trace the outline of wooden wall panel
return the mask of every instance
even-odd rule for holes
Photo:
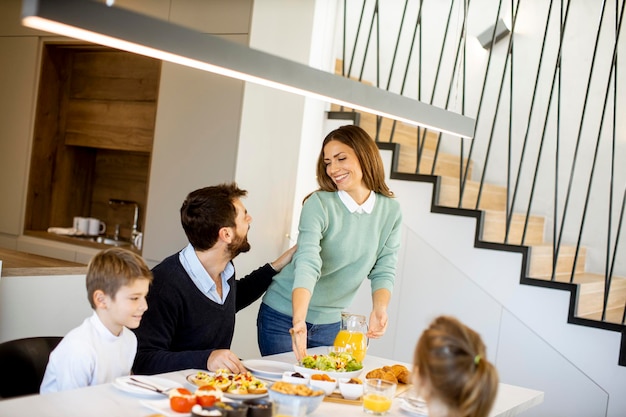
[[[62,85],[68,77],[66,69],[69,65],[66,56],[52,54],[48,48],[44,48],[42,52],[42,62],[34,131],[32,152],[25,220],[25,230],[44,230],[51,225],[49,215],[51,209],[52,199],[52,171],[58,150],[59,144],[62,140],[58,130],[59,117],[61,117]]]
[[[65,143],[69,145],[84,146],[106,149],[113,149],[143,152],[150,152],[152,148],[156,111],[155,103],[118,101],[95,101],[70,99],[68,104],[67,119],[65,131]]]
[[[70,97],[74,99],[103,100],[146,101],[156,103],[158,95],[158,88],[160,77],[160,61],[150,58],[117,51],[95,51],[93,52],[80,52],[75,54],[72,70],[72,77],[70,89]]]

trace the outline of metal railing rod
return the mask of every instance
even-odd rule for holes
[[[541,70],[544,59],[543,60],[548,34],[549,24],[552,12],[553,1],[550,1],[544,31],[541,48],[537,65],[537,69],[535,73],[535,78],[532,97],[528,114],[528,120],[520,153],[519,163],[512,194],[509,213],[506,219],[505,234],[508,236],[511,226],[512,217],[515,209],[515,204],[521,180],[521,175],[524,159],[529,138],[530,128],[534,111],[534,107],[537,100],[537,95]],[[523,239],[520,244],[524,244]]]
[[[409,71],[409,67],[413,54],[418,27],[421,26],[421,19],[422,11],[421,7],[420,7],[414,28],[408,53],[408,58],[404,70],[402,81],[399,94],[403,94],[406,86],[406,82],[408,75]],[[393,142],[395,131],[397,121],[394,119],[393,121],[389,139],[389,142]],[[403,14],[406,12],[406,7],[409,1],[407,0]],[[398,44],[400,35],[399,33]],[[389,84],[387,88],[389,90]]]
[[[359,81],[362,81],[368,54],[370,47],[371,39],[374,25],[375,17],[377,13],[377,8],[378,0],[375,0],[375,7],[370,22],[367,39],[365,45],[365,49],[358,78]],[[377,81],[376,82],[376,86],[379,87],[378,76],[378,68],[376,74]]]
[[[556,240],[558,226],[557,222],[558,216],[558,198],[559,168],[560,134],[560,123],[562,96],[562,67],[560,64],[558,68],[557,85],[557,104],[555,130],[555,156],[554,179],[553,206],[553,217],[555,220],[553,223],[552,240],[553,244]],[[557,263],[559,250],[557,249],[561,246],[552,244],[552,265],[550,279],[552,281],[556,280]],[[563,18],[563,0],[561,0],[560,15],[560,22]],[[564,212],[567,210],[565,205],[564,207]]]
[[[613,74],[613,81],[614,85],[613,96],[613,110],[612,127],[611,156],[610,174],[609,195],[608,223],[607,226],[607,241],[606,260],[605,279],[609,282],[605,292],[607,294],[606,298],[606,302],[608,305],[608,296],[612,284],[613,274],[613,266],[611,260],[611,251],[610,247],[612,226],[612,222],[614,198],[614,183],[615,167],[616,145],[616,135],[617,129],[616,125],[617,119],[617,103],[618,81],[617,75],[618,71],[618,60],[615,61],[615,70]],[[620,236],[616,234],[616,250],[617,248],[617,241]],[[613,259],[617,255],[617,251],[612,255]],[[617,21],[616,24],[616,36],[618,36],[617,29]],[[617,0],[616,2],[616,14],[617,12]],[[606,319],[603,316],[603,321]]]
[[[505,80],[513,43],[513,36],[510,36],[508,42],[506,55],[498,92],[494,115],[492,119],[492,123],[485,155],[484,164],[479,185],[475,209],[479,208],[481,198],[490,155],[495,129],[496,121],[500,108],[500,104]],[[517,0],[516,12],[512,21],[512,26],[511,30],[514,31],[515,29],[517,18],[519,11],[519,5],[521,0]]]
[[[379,0],[376,0],[375,5],[374,15],[376,23],[376,61],[376,86],[380,88],[380,73],[381,75],[380,66],[380,25],[379,4]],[[383,118],[380,116],[376,116],[376,129],[375,140],[379,141]],[[373,21],[372,24],[373,27]]]
[[[466,19],[463,19],[460,35],[458,40],[455,54],[455,58],[453,66],[451,73],[445,105],[446,110],[449,106],[453,88],[454,82],[456,77],[455,76],[460,60],[462,48],[461,47],[465,39]],[[442,133],[440,132],[437,137],[437,142],[432,164],[431,169],[431,175],[434,175],[435,168],[440,148]],[[428,129],[425,129],[425,135]]]
[[[357,25],[355,38],[353,46],[352,51],[350,62],[348,68],[347,76],[349,79],[352,75],[352,67],[354,62],[358,44],[360,33],[361,35],[361,29],[363,22],[367,0],[365,0],[362,5],[358,23]],[[347,5],[345,5],[344,10],[344,17],[348,13],[347,9]]]
[[[449,7],[445,30],[440,51],[434,79],[432,86],[431,95],[429,104],[433,104],[434,99],[439,81],[439,75],[441,72],[441,67],[445,50],[445,48],[448,38],[448,31],[454,6],[454,0],[452,0]],[[429,129],[425,128],[418,131],[422,138],[418,147],[418,157],[417,172],[419,172],[419,163],[423,154],[423,150],[426,142],[426,136]],[[466,24],[464,20],[463,25]],[[455,62],[455,68],[456,66],[456,60]],[[454,75],[454,70],[452,72]]]
[[[397,58],[397,55],[399,47],[402,32],[404,25],[409,0],[405,0],[405,2],[398,30],[398,35],[397,35],[393,54],[386,87],[386,90],[389,91],[393,74],[393,72]]]
[[[480,117],[484,99],[487,82],[487,80],[491,66],[491,62],[494,48],[492,46],[489,50],[485,72],[478,105],[475,118],[476,122],[475,126],[479,126]],[[469,164],[468,164],[465,169],[461,183],[459,184],[460,188],[460,194],[461,198],[459,201],[458,207],[462,207],[462,198],[467,180]],[[496,13],[496,17],[492,34],[492,45],[495,38],[497,23],[501,10],[502,0],[500,0],[498,4],[498,8]],[[475,141],[471,141],[468,157],[468,161],[470,161],[473,153],[474,145]]]
[[[613,74],[616,66],[617,58],[617,54],[623,19],[624,6],[626,5],[626,1],[623,1],[619,17],[619,21],[615,39],[611,64],[605,92],[604,100],[596,142],[589,178],[584,206],[582,213],[582,217],[574,258],[573,268],[575,268],[579,253],[590,197],[593,180],[598,156],[602,130],[605,119],[607,105],[611,88]],[[605,279],[605,289],[603,302],[602,321],[605,321],[610,281],[606,276]]]
[[[560,222],[561,227],[558,236],[555,233],[554,257],[558,258],[567,216],[567,210],[572,193],[572,189],[578,158],[582,135],[583,128],[586,117],[587,108],[589,101],[591,83],[596,65],[597,54],[601,31],[603,24],[605,13],[606,0],[603,0],[601,7],[596,36],[587,82],[578,129],[577,138],[575,144],[566,192],[563,207],[563,211]],[[554,220],[555,228],[559,222],[557,221],[558,217],[555,211]],[[571,284],[574,280],[574,273],[573,270],[570,279]]]
[[[613,274],[615,263],[617,257],[619,241],[621,235],[622,225],[623,225],[624,213],[626,205],[626,190],[625,188],[623,195],[621,208],[620,215],[616,232],[616,236],[611,264],[610,270],[609,272],[609,276],[613,276]],[[626,303],[624,304],[624,310],[621,322],[622,324],[626,324]],[[607,288],[607,293],[609,290]]]
[[[567,5],[564,18],[560,19],[560,26],[559,45],[556,57],[550,92],[547,105],[547,109],[544,122],[537,158],[537,160],[534,171],[532,184],[526,214],[526,219],[523,230],[522,239],[524,243],[528,226],[528,221],[534,196],[539,168],[541,158],[546,135],[547,127],[552,106],[552,101],[554,94],[554,89],[556,82],[556,78],[560,67],[564,36],[565,31],[568,20],[571,0]]]
[[[422,83],[423,69],[422,71],[423,64],[422,47],[423,31],[421,21],[424,0],[420,0],[420,9],[419,14],[420,20],[419,31],[418,62],[418,76],[417,97],[421,102],[422,96]],[[420,137],[421,127],[418,127],[417,132],[417,146],[419,149],[420,143]],[[419,167],[420,160],[419,159],[419,152],[415,152],[417,153],[417,160],[416,167]],[[416,173],[418,173],[418,168],[416,168]]]
[[[510,61],[511,63],[509,71],[509,116],[507,150],[506,177],[506,196],[505,215],[505,219],[509,216],[510,210],[510,183],[511,179],[513,136],[513,128],[514,90],[513,86],[514,72],[514,46],[512,45],[510,53]],[[511,22],[515,15],[514,0],[511,0]],[[508,230],[505,229],[504,243],[508,245],[509,241]]]

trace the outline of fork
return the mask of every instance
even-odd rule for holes
[[[133,377],[129,377],[131,381],[127,382],[128,384],[136,386],[156,392],[164,395],[169,396],[169,391],[170,391],[175,388],[175,387],[163,389],[151,384],[144,381],[139,380]]]

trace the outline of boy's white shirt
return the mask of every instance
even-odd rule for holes
[[[137,340],[135,334],[124,326],[119,336],[113,335],[104,325],[96,313],[91,316],[85,319],[82,324],[69,332],[51,354],[40,389],[40,393],[63,391],[88,386],[112,382],[118,377],[129,375],[137,351]]]

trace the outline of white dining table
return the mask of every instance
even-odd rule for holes
[[[111,383],[61,392],[27,396],[10,399],[0,400],[0,417],[20,417],[24,416],[49,417],[147,417],[157,413],[159,409],[149,408],[146,404],[166,403],[166,397],[145,396],[121,390]],[[501,383],[493,410],[489,417],[508,417],[517,415],[543,401],[543,392],[517,386]],[[363,417],[367,416],[360,405],[346,404],[324,401],[310,417],[321,417],[336,416],[349,417],[356,416]],[[192,388],[186,377],[196,370],[182,370],[158,375],[159,378],[170,380],[175,385]],[[400,362],[369,355],[363,360],[364,368],[363,375],[370,370],[386,365],[391,365]],[[292,364],[296,361],[293,352],[267,356],[261,359]],[[408,416],[412,415],[400,409],[401,400],[396,397],[388,416]],[[189,414],[176,413],[164,407],[161,411],[163,415],[182,417]],[[315,348],[308,353],[319,353],[326,352],[327,348]]]

